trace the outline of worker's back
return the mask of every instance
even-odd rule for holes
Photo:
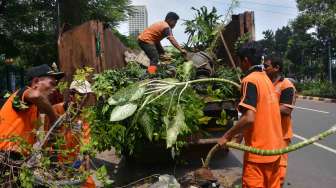
[[[8,139],[18,137],[22,138],[26,142],[31,145],[35,143],[36,139],[35,135],[33,130],[38,127],[38,113],[37,106],[33,104],[28,104],[24,102],[24,98],[28,89],[29,88],[23,88],[11,95],[7,100],[2,107],[0,111],[0,139]],[[19,149],[22,144],[18,142],[2,141],[0,143],[0,150],[10,150],[15,151]],[[24,105],[27,107],[22,108],[22,105]],[[20,149],[25,149],[24,147]]]
[[[171,33],[171,29],[167,22],[165,21],[160,21],[151,25],[151,26],[147,28],[139,35],[138,39],[143,42],[145,42],[151,44],[156,44],[160,42],[163,38],[167,37]]]
[[[278,102],[274,87],[272,83],[267,76],[265,72],[261,71],[255,71],[246,76],[242,81],[242,89],[243,93],[241,102],[239,105],[255,112],[255,120],[252,126],[244,131],[244,138],[246,145],[261,149],[279,149],[283,147],[282,136],[281,122],[280,115],[280,111]],[[252,162],[259,163],[266,163],[273,162],[279,158],[279,156],[261,156],[246,152],[245,155],[245,159]],[[253,96],[247,92],[255,91]]]

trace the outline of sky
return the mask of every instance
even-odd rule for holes
[[[205,5],[210,10],[215,6],[219,14],[224,15],[230,3],[230,0],[132,0],[132,5],[144,5],[147,7],[148,15],[148,23],[149,25],[157,21],[164,20],[166,14],[170,11],[176,12],[180,17],[179,22],[173,30],[173,33],[179,43],[183,43],[187,41],[187,36],[184,32],[185,28],[182,24],[183,20],[193,19],[194,12],[190,9],[193,7],[198,8]],[[239,0],[239,7],[234,10],[235,14],[241,13],[245,11],[254,11],[255,19],[256,39],[258,40],[263,38],[262,32],[268,29],[275,30],[286,25],[298,15],[298,11],[296,5],[296,0]],[[118,30],[123,34],[128,35],[128,26],[126,22],[120,25]],[[165,38],[162,42],[163,45],[168,45],[169,43]]]

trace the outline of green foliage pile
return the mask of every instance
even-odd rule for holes
[[[90,122],[93,145],[98,151],[110,150],[113,146],[118,153],[132,156],[143,150],[145,144],[159,144],[178,153],[179,149],[185,144],[188,137],[194,133],[199,132],[203,132],[202,127],[204,123],[204,116],[203,111],[205,102],[197,89],[192,86],[188,87],[189,82],[191,82],[195,79],[194,68],[189,61],[178,66],[175,75],[159,74],[153,78],[153,76],[147,74],[143,68],[137,63],[130,63],[125,67],[118,70],[108,70],[100,74],[95,75],[94,80],[93,89],[97,97],[97,105],[86,109],[86,119]],[[218,98],[226,98],[234,96],[236,88],[226,84],[220,83],[215,86]],[[229,79],[233,78],[235,74],[224,70],[219,71],[218,75]],[[205,95],[212,95],[212,93],[206,91]]]
[[[238,90],[231,84],[225,83],[216,83],[218,84],[214,85],[216,95],[215,96],[220,99],[235,99],[239,98],[240,94]],[[217,69],[214,77],[220,78],[224,78],[230,80],[231,80],[237,83],[240,83],[238,76],[243,75],[241,74],[243,73],[239,72],[237,77],[237,72],[233,69],[228,67],[222,66]]]
[[[165,143],[168,148],[174,147],[176,149],[184,143],[177,141],[177,138],[184,138],[199,130],[200,123],[199,120],[203,115],[203,111],[204,103],[201,97],[190,87],[185,89],[182,95],[180,95],[182,88],[171,90],[155,100],[157,96],[153,95],[148,95],[151,97],[142,97],[145,91],[141,84],[146,82],[149,77],[141,67],[137,64],[130,63],[126,67],[119,70],[109,70],[95,76],[93,88],[98,97],[98,105],[88,109],[87,118],[90,121],[92,138],[98,151],[103,151],[114,147],[118,152],[131,155],[140,151],[145,144],[150,142]],[[171,79],[162,79],[168,82],[179,82],[172,77]],[[153,100],[150,104],[142,105],[148,102]]]

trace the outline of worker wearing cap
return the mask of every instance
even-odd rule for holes
[[[177,14],[173,12],[169,12],[166,16],[165,20],[164,21],[160,21],[153,24],[149,27],[144,30],[138,37],[138,41],[139,45],[141,48],[146,54],[150,60],[150,65],[148,68],[148,73],[153,74],[155,74],[157,70],[157,66],[159,61],[160,55],[164,55],[164,50],[160,42],[162,39],[167,38],[175,48],[179,50],[181,53],[186,54],[186,50],[183,49],[177,42],[175,38],[172,33],[172,30],[175,26],[179,18]]]
[[[281,119],[281,123],[283,135],[284,142],[286,147],[291,143],[291,139],[293,136],[292,125],[291,114],[294,108],[295,102],[295,94],[296,90],[294,85],[289,79],[285,78],[281,75],[283,67],[283,63],[281,58],[271,55],[273,56],[266,57],[264,64],[265,70],[267,74],[275,86],[275,90],[277,94],[280,106]],[[286,175],[288,156],[289,155],[285,154],[281,156],[280,167],[281,172],[280,179],[282,185],[285,179]]]
[[[280,114],[279,106],[272,82],[267,76],[260,65],[262,54],[262,50],[256,42],[249,42],[239,49],[238,54],[241,68],[246,74],[241,83],[241,97],[239,105],[239,110],[242,114],[242,115],[238,122],[229,130],[225,133],[223,137],[218,140],[218,144],[225,146],[225,143],[229,141],[238,134],[242,134],[246,145],[260,149],[270,150],[282,148],[283,144]],[[256,155],[245,151],[244,155],[244,159],[242,179],[242,184],[244,188],[280,188],[280,168],[279,170],[280,159],[280,155],[272,156],[264,156]]]
[[[56,72],[47,65],[45,64],[30,69],[27,71],[26,76],[29,82],[29,85],[17,91],[8,98],[0,112],[0,139],[6,139],[18,136],[31,145],[35,143],[35,136],[33,130],[37,127],[38,113],[41,112],[46,113],[53,123],[57,117],[47,97],[55,90],[56,81],[64,76],[64,72]],[[16,142],[0,141],[0,151],[5,151],[10,150],[19,152],[19,144]]]
[[[84,169],[89,170],[88,164],[89,162],[88,156],[84,156],[84,159],[78,159],[81,144],[88,144],[90,139],[90,128],[88,123],[82,119],[79,114],[79,118],[76,119],[74,125],[69,127],[62,126],[60,132],[64,136],[65,144],[60,148],[66,151],[66,155],[58,155],[58,160],[66,164],[70,164],[73,168],[79,168],[84,162]],[[69,91],[69,95],[67,101],[53,105],[54,110],[59,116],[65,113],[70,103],[73,103],[76,107],[81,108],[79,102],[76,97],[77,94],[83,97],[87,97],[86,95],[92,93],[91,86],[89,82],[85,80],[82,81],[73,81],[70,85]],[[81,188],[94,188],[95,184],[91,176],[89,176],[86,182]],[[81,99],[85,101],[85,98]]]
[[[28,86],[18,90],[10,96],[4,104],[0,111],[0,153],[14,160],[19,160],[22,156],[22,154],[27,154],[29,148],[24,147],[24,145],[30,147],[36,142],[35,130],[39,127],[38,117],[40,112],[46,114],[53,123],[57,118],[57,116],[48,100],[48,95],[54,91],[57,80],[61,79],[64,75],[64,73],[51,69],[48,65],[44,64],[43,65],[37,66],[30,69],[26,72],[26,76],[29,82]],[[1,167],[1,171],[5,171],[5,169]],[[2,178],[5,174],[1,174]]]

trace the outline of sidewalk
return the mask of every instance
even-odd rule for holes
[[[317,101],[321,101],[331,103],[336,103],[336,99],[325,98],[321,97],[305,96],[301,95],[297,95],[297,99],[303,99]]]

